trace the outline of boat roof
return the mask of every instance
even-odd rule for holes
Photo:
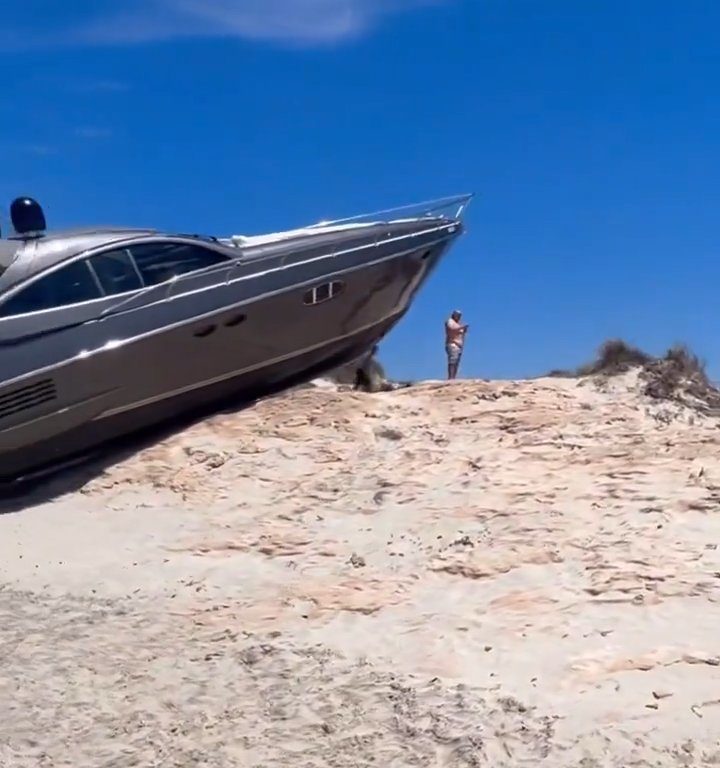
[[[29,238],[11,238],[0,240],[0,290],[5,289],[31,275],[84,251],[138,237],[155,234],[155,230],[148,229],[110,228],[80,228],[58,231],[50,231],[41,237]]]
[[[37,237],[0,239],[0,291],[4,291],[31,276],[86,251],[105,246],[111,246],[140,237],[181,238],[212,243],[229,248],[246,249],[294,239],[299,239],[388,224],[415,223],[427,217],[399,218],[388,221],[368,221],[322,222],[307,227],[292,229],[259,235],[236,235],[226,238],[220,238],[195,234],[175,233],[146,228],[108,227],[90,227],[51,231]]]
[[[70,258],[75,255],[98,247],[109,246],[139,237],[155,236],[189,238],[239,248],[245,248],[294,238],[369,226],[365,224],[318,226],[254,236],[235,235],[229,238],[217,238],[195,234],[175,233],[146,228],[106,227],[90,227],[48,231],[39,237],[25,238],[11,238],[0,241],[0,290],[9,287],[29,276]]]
[[[259,235],[234,235],[230,238],[221,240],[221,242],[230,243],[239,247],[249,247],[309,236],[321,234],[327,234],[366,227],[376,226],[379,222],[364,222],[348,224],[318,224],[307,227],[286,230]]]
[[[331,221],[325,221],[305,227],[258,235],[234,235],[230,237],[217,237],[162,231],[150,228],[99,226],[50,231],[32,236],[0,239],[0,292],[5,290],[29,277],[86,251],[105,246],[112,247],[124,241],[145,237],[178,238],[244,250],[295,239],[300,240],[319,235],[329,235],[343,231],[384,225],[426,221],[458,221],[473,195],[463,195]],[[38,204],[28,198],[19,202],[31,203],[39,212],[44,227],[44,216]],[[441,211],[451,209],[455,212],[444,216]]]

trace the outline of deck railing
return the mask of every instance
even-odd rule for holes
[[[437,199],[358,215],[341,219],[327,220],[308,225],[308,229],[347,224],[367,222],[384,223],[403,218],[443,217],[443,211],[446,218],[454,220],[460,220],[474,196],[474,192],[462,195]]]
[[[457,226],[474,195],[467,194],[459,196],[420,203],[356,216],[331,222],[321,222],[302,228],[306,229],[320,229],[328,226],[357,223],[366,219],[370,222],[385,223],[399,220],[394,214],[403,213],[403,217],[416,219],[429,218],[427,229],[396,235],[390,238],[377,236],[370,242],[341,249],[334,247],[329,251],[301,262],[292,262],[292,254],[282,254],[278,263],[261,271],[254,271],[246,275],[238,274],[249,263],[240,259],[230,268],[223,266],[216,267],[217,271],[228,269],[224,284],[251,279],[302,264],[334,259],[339,256],[377,247],[380,243],[387,244],[392,242],[411,241],[422,235],[438,232],[438,237],[425,245],[432,246],[443,241],[456,230]],[[101,317],[141,297],[145,297],[149,291],[165,292],[165,299],[169,298],[177,285],[196,276],[192,273],[179,276],[165,283],[145,287],[138,293],[103,311]],[[204,286],[201,290],[209,290],[212,286]],[[449,212],[444,216],[440,215],[443,210]],[[269,257],[259,256],[258,261]],[[223,244],[230,244],[230,239]]]

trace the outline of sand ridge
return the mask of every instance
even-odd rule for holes
[[[111,463],[75,471],[52,481],[0,516],[1,664],[0,764],[7,766],[176,766],[535,765],[561,766],[706,765],[720,764],[720,609],[720,439],[719,420],[679,405],[651,401],[633,373],[611,379],[431,382],[400,391],[370,395],[321,387],[296,390],[239,412],[221,414]]]

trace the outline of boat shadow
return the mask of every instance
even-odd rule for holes
[[[286,395],[292,391],[313,386],[310,382],[317,377],[337,369],[339,360],[330,365],[325,363],[281,382],[214,400],[169,420],[114,440],[94,451],[65,461],[30,477],[9,483],[0,483],[0,516],[24,511],[30,507],[51,502],[61,497],[78,491],[112,467],[128,460],[137,454],[180,433],[214,416],[235,414],[252,407],[261,402]],[[357,380],[353,388],[361,388]]]
[[[51,502],[69,494],[82,490],[87,484],[104,474],[108,469],[131,459],[136,455],[183,432],[208,419],[225,414],[232,415],[252,407],[260,401],[277,397],[282,393],[274,392],[261,397],[250,398],[242,397],[209,405],[200,411],[176,417],[171,420],[114,440],[101,448],[63,461],[26,478],[0,484],[0,516],[24,511],[31,507]]]

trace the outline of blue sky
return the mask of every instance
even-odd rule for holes
[[[608,336],[622,336],[656,353],[678,340],[687,342],[708,361],[710,373],[720,379],[717,287],[720,283],[720,101],[718,97],[720,4],[711,1],[619,0],[141,0],[77,0],[72,6],[49,0],[14,0],[3,8],[0,53],[3,96],[0,108],[0,200],[31,193],[43,202],[52,227],[102,222],[220,233],[259,232],[467,191],[478,193],[467,217],[468,232],[419,297],[410,314],[381,346],[390,373],[402,377],[440,377],[444,372],[442,321],[451,308],[461,306],[472,327],[461,375],[516,378],[582,362]]]

